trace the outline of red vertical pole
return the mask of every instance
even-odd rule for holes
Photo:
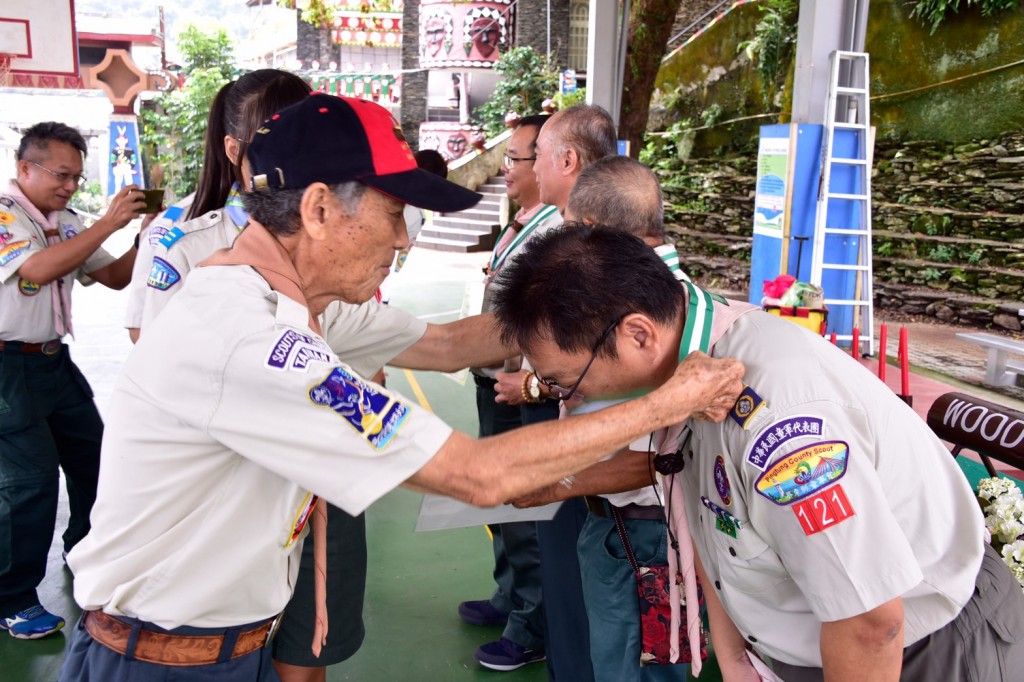
[[[886,380],[887,356],[887,325],[883,323],[880,327],[880,350],[878,358],[878,378],[884,383]]]
[[[859,359],[859,349],[860,343],[859,332],[859,328],[854,327],[852,333],[851,350],[851,354],[854,359]]]
[[[909,388],[909,364],[908,341],[908,331],[905,327],[901,327],[900,331],[899,346],[899,353],[901,368],[901,395],[905,400],[910,397]]]
[[[830,341],[833,346],[837,345],[837,336],[836,332],[832,332],[830,335]]]

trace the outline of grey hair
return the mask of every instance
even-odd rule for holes
[[[578,155],[581,167],[585,167],[606,156],[617,154],[617,133],[613,120],[607,111],[598,105],[580,103],[562,111],[554,122],[555,129],[554,136],[556,141],[553,152],[558,156],[571,147]]]
[[[653,172],[641,163],[625,156],[609,156],[598,160],[581,171],[569,197],[566,211],[573,219],[620,229],[642,239],[652,238],[664,241],[665,237],[662,194],[657,178]]]
[[[306,189],[267,190],[243,193],[243,204],[251,218],[265,227],[276,236],[286,236],[294,234],[301,228],[301,216],[300,211],[301,201]],[[336,184],[329,186],[347,215],[354,215],[358,210],[367,186],[361,183],[353,181]]]

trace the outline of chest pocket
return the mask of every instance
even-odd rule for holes
[[[718,560],[720,577],[723,583],[733,589],[750,594],[761,593],[790,579],[778,555],[750,527],[749,522],[740,518],[741,525],[734,538],[714,528],[714,521],[706,512],[702,521],[706,525],[710,523],[711,527],[707,532]]]

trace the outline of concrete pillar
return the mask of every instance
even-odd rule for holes
[[[865,31],[870,0],[801,0],[799,8],[799,18],[793,100],[793,123],[823,124],[825,115],[829,82],[829,56],[834,50],[864,51]]]
[[[617,104],[621,90],[621,83],[619,79],[619,55],[617,33],[619,18],[618,3],[605,0],[590,0],[588,53],[587,66],[587,103],[598,104],[609,112],[618,126],[619,112]]]

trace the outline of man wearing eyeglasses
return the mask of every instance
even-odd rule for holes
[[[926,423],[847,354],[820,337],[742,302],[718,300],[690,284],[680,288],[647,246],[616,229],[580,225],[557,231],[534,242],[520,260],[504,272],[494,308],[506,342],[521,348],[541,375],[595,398],[638,394],[661,385],[680,356],[697,349],[744,362],[746,387],[721,425],[704,420],[723,416],[719,407],[658,433],[652,444],[670,525],[669,565],[686,594],[687,616],[698,597],[689,563],[690,537],[699,560],[692,562],[704,588],[714,648],[725,680],[761,680],[761,658],[772,659],[774,673],[788,682],[832,680],[1016,680],[1024,663],[1024,594],[987,539],[981,511],[965,477]],[[557,306],[535,293],[554,274],[571,281],[587,281],[587,289],[567,289]],[[568,322],[563,306],[587,312]],[[699,618],[683,627],[699,633]]]
[[[16,176],[0,193],[0,629],[19,639],[37,639],[59,631],[65,621],[42,608],[36,589],[43,579],[56,518],[58,495],[58,467],[65,471],[71,516],[62,541],[66,553],[89,532],[89,516],[96,494],[102,426],[89,385],[71,359],[62,338],[72,332],[70,288],[76,279],[88,285],[95,281],[119,290],[128,284],[137,249],[133,246],[117,260],[100,247],[106,238],[129,223],[145,206],[144,196],[136,184],[124,188],[115,195],[106,214],[87,229],[67,203],[86,179],[82,174],[86,143],[79,131],[60,123],[44,122],[31,127],[24,134],[17,153]]]
[[[474,655],[482,666],[497,670],[511,670],[545,658],[545,613],[542,605],[540,563],[536,524],[532,521],[490,525],[495,559],[494,578],[498,587],[489,599],[468,601],[459,605],[459,614],[464,621],[478,625],[504,625],[503,635],[499,640],[482,645]],[[533,171],[534,147],[539,133],[550,117],[539,115],[523,118],[510,137],[502,168],[509,199],[520,205],[515,217],[501,232],[486,269],[483,310],[488,313],[494,293],[493,279],[504,266],[511,262],[529,241],[563,223],[557,208],[540,202],[536,176]],[[524,425],[523,412],[519,405],[496,401],[496,373],[501,367],[472,369],[476,385],[480,436],[485,437],[505,432]],[[557,418],[557,404],[540,402],[538,393],[524,410],[542,411],[548,414],[534,415],[533,421]],[[537,386],[524,383],[520,386],[525,398],[530,391],[538,391]]]

